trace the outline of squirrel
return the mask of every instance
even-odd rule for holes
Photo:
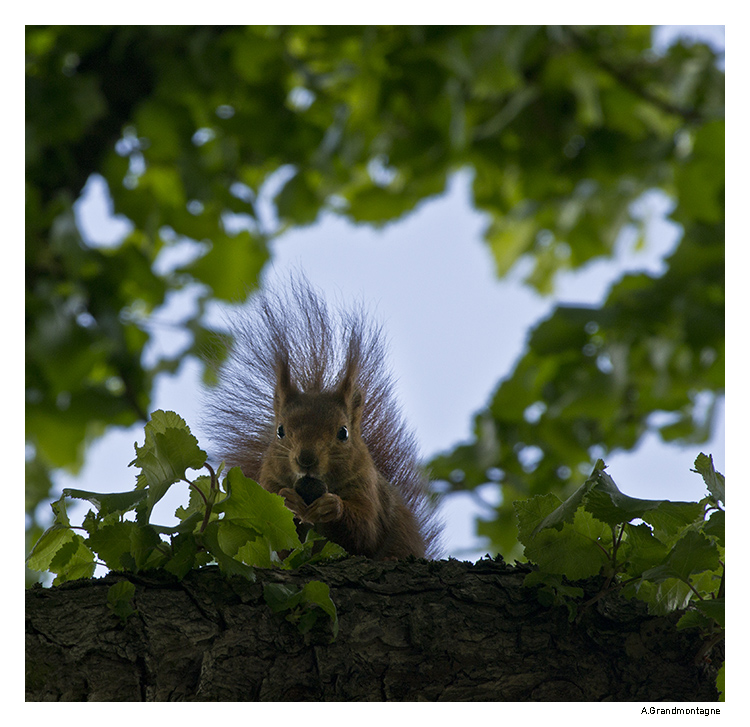
[[[415,438],[406,426],[393,393],[393,381],[385,362],[385,342],[381,326],[369,319],[363,306],[331,309],[303,276],[292,277],[286,289],[261,291],[251,297],[249,308],[233,321],[234,346],[220,374],[220,382],[206,416],[210,437],[219,445],[218,453],[228,466],[239,466],[245,474],[270,492],[281,495],[303,529],[305,524],[350,553],[380,560],[436,556],[438,526],[429,496],[427,478],[419,466]]]

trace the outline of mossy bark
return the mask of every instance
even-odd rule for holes
[[[376,562],[354,557],[336,563],[305,567],[293,572],[258,570],[255,584],[238,577],[224,577],[214,567],[192,572],[180,583],[167,574],[110,574],[102,579],[72,582],[48,589],[36,588],[27,591],[26,700],[168,701],[173,700],[226,701],[699,701],[716,701],[716,662],[696,661],[702,645],[697,632],[676,630],[676,617],[649,617],[643,604],[611,595],[598,600],[571,622],[566,608],[541,606],[534,590],[521,585],[529,567],[487,560],[474,564],[455,561]],[[268,582],[300,586],[313,579],[329,584],[341,628],[332,642],[331,619],[322,616],[305,635],[283,613],[274,614],[264,600],[263,589]],[[106,605],[108,588],[125,577],[135,583],[134,612],[123,624]]]

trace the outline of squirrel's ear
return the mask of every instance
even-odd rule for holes
[[[363,394],[357,383],[358,370],[350,366],[347,370],[338,388],[338,393],[343,400],[352,417],[353,423],[358,423],[361,418],[363,399]]]
[[[350,401],[350,408],[352,419],[352,424],[358,427],[361,423],[364,397],[362,392],[359,387],[355,387],[352,393]]]
[[[277,414],[291,396],[297,391],[291,381],[291,376],[288,361],[283,359],[278,359],[276,366],[276,385],[274,393],[274,406]]]

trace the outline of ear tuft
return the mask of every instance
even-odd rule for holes
[[[358,426],[361,420],[364,397],[363,393],[358,383],[358,369],[354,364],[350,362],[337,388],[336,392],[343,402],[351,417],[352,423]]]
[[[276,384],[274,392],[274,407],[277,415],[291,397],[298,393],[296,387],[292,384],[289,364],[287,358],[279,358],[276,365]]]

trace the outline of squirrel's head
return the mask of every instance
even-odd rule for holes
[[[303,391],[293,382],[288,361],[277,362],[276,384],[274,393],[275,439],[264,470],[284,487],[294,487],[301,478],[312,478],[322,481],[329,490],[335,492],[339,486],[349,481],[355,472],[361,471],[364,461],[370,460],[367,448],[361,438],[361,427],[364,396],[357,382],[358,371],[354,365],[347,366],[335,387],[329,390]]]

